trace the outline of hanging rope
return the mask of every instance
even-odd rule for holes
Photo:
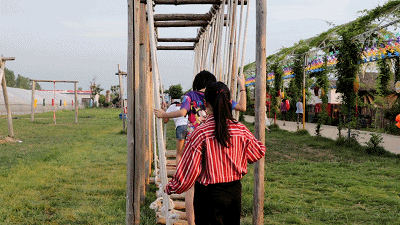
[[[162,188],[165,187],[168,181],[167,176],[166,162],[165,151],[165,145],[162,127],[162,121],[160,118],[156,118],[156,125],[158,144],[159,153],[160,171],[160,177],[161,183],[159,187],[162,199],[162,203],[163,205],[161,210],[165,217],[167,225],[171,225],[174,221],[179,215],[175,214],[171,214],[171,204],[170,199],[168,195],[162,191]],[[161,83],[156,53],[156,37],[154,31],[154,20],[153,5],[153,1],[147,0],[147,5],[146,3],[149,24],[150,26],[149,30],[149,34],[151,54],[152,70],[154,82],[154,100],[156,109],[160,109],[160,100],[159,96]]]

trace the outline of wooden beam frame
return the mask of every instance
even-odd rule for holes
[[[126,129],[126,125],[125,127],[126,122],[126,118],[124,109],[125,105],[124,103],[125,103],[123,96],[124,95],[123,80],[122,76],[125,75],[126,77],[127,73],[120,70],[120,64],[118,64],[118,73],[114,74],[117,75],[118,75],[119,79],[120,99],[120,103],[122,118],[123,126],[123,130],[125,133]]]
[[[194,46],[157,46],[157,50],[194,50]]]
[[[207,26],[209,22],[207,21],[201,20],[198,20],[194,21],[162,21],[154,22],[154,26],[157,27],[202,27]]]
[[[256,74],[255,97],[255,137],[264,144],[265,142],[265,125],[266,103],[265,105],[266,97],[266,56],[266,32],[267,24],[266,20],[267,8],[267,0],[256,0]],[[264,224],[264,196],[265,188],[264,190],[265,159],[264,157],[254,164],[254,178],[253,201],[253,225],[260,225]]]
[[[160,42],[197,42],[200,40],[197,38],[158,38],[157,41]]]
[[[210,13],[205,13],[207,14],[158,14],[154,15],[154,21],[167,21],[186,20],[194,21],[199,20],[203,20],[207,21],[211,20],[212,16]]]
[[[37,82],[41,82],[60,83],[74,83],[74,90],[75,108],[75,115],[74,122],[75,124],[78,123],[78,111],[77,88],[77,83],[79,83],[79,81],[72,81],[54,80],[42,80],[30,79],[31,83],[32,81],[31,106],[31,122],[34,122],[35,106],[34,108],[35,92],[35,85]],[[55,117],[55,109],[54,111],[54,119]]]
[[[3,91],[3,93],[4,101],[7,113],[8,128],[9,134],[8,136],[13,137],[14,137],[14,132],[13,128],[12,117],[9,100],[7,88],[6,84],[5,73],[5,62],[15,60],[15,57],[5,57],[1,56],[0,59],[0,83],[2,87]]]

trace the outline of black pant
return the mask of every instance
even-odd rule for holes
[[[241,202],[242,186],[240,180],[227,183],[212,184],[205,186],[196,182],[195,186],[194,199],[194,203],[195,221],[196,225],[240,225],[241,209]]]

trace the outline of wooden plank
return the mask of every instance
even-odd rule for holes
[[[207,26],[209,22],[208,21],[198,20],[196,21],[162,21],[154,22],[154,26],[157,27],[202,27]]]
[[[15,60],[15,57],[0,57],[2,61],[10,61]]]
[[[205,13],[207,14],[155,14],[154,17],[154,21],[165,21],[182,20],[204,20],[208,21],[211,20],[212,16],[210,13]]]
[[[157,46],[157,50],[194,50],[194,46]]]
[[[197,42],[200,40],[197,38],[158,38],[157,41],[160,42]]]
[[[265,103],[266,99],[266,88],[265,90],[266,82],[266,29],[267,25],[266,20],[267,5],[267,0],[256,0],[256,75],[255,98],[255,137],[263,143],[265,143],[265,117],[266,107]],[[264,208],[264,165],[264,157],[254,164],[254,179],[253,202],[253,225],[262,225],[264,222],[263,206]]]
[[[166,221],[164,217],[157,217],[156,225],[157,224],[166,224]],[[178,220],[178,221],[173,224],[175,225],[188,225],[188,222],[184,220]]]
[[[146,146],[146,129],[147,131],[146,122],[146,114],[148,106],[147,103],[146,89],[147,65],[148,67],[147,61],[146,48],[147,46],[145,42],[147,33],[145,31],[147,27],[146,24],[146,4],[142,3],[140,5],[140,28],[139,41],[139,83],[137,84],[137,88],[138,92],[137,99],[140,104],[136,104],[137,108],[137,114],[138,120],[136,120],[135,124],[138,129],[140,135],[136,139],[138,143],[138,149],[140,149],[139,156],[140,180],[140,195],[141,203],[144,203],[145,198],[146,194],[146,189],[145,187],[147,174],[146,165],[148,146]]]
[[[177,151],[175,150],[166,150],[166,154],[165,154],[167,158],[175,158],[177,153]]]
[[[179,199],[180,200],[184,200],[186,196],[186,193],[181,193],[183,194],[172,194],[170,195],[171,199],[178,200]]]
[[[139,39],[140,27],[139,23],[140,19],[140,0],[128,0],[128,47],[127,70],[127,79],[128,101],[127,130],[127,186],[126,217],[126,224],[140,224],[140,180],[141,182],[140,173],[140,164],[138,163],[140,152],[137,146],[137,140],[139,137],[139,131],[136,127],[137,117],[138,93],[137,89],[138,85],[139,67]]]
[[[221,0],[154,0],[154,3],[158,5],[177,5],[194,4],[220,4],[224,1]],[[146,0],[141,0],[142,3],[146,3]],[[247,0],[244,0],[244,4],[246,5],[247,4]],[[241,4],[241,0],[238,0],[238,3]],[[225,1],[227,3],[228,0]]]
[[[179,220],[183,220],[181,221],[187,220],[186,212],[175,210],[173,212],[174,214],[178,214],[179,216]],[[159,218],[164,218],[164,217],[161,212],[156,212],[156,216]]]

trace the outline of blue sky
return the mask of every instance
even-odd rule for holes
[[[126,71],[127,45],[127,1],[103,0],[72,0],[66,1],[44,0],[0,0],[0,53],[7,57],[16,57],[15,61],[6,62],[6,67],[12,70],[17,74],[35,79],[62,80],[79,80],[78,86],[88,91],[90,82],[94,77],[106,91],[112,85],[118,84],[118,78],[114,75],[117,70],[117,64],[121,64],[121,69]],[[357,11],[374,8],[385,3],[385,1],[369,0],[300,0],[267,0],[267,55],[272,54],[283,46],[288,47],[302,39],[306,39],[322,32],[330,28],[326,21],[332,22],[337,25],[346,23],[358,17]],[[180,83],[184,90],[190,89],[192,80],[194,55],[192,51],[158,51],[158,59],[162,80],[165,88]],[[245,63],[255,62],[255,0],[252,0],[248,38]],[[155,13],[205,13],[210,10],[210,5],[191,5],[187,6],[156,6]],[[159,37],[195,37],[197,33],[197,28],[159,28]],[[57,84],[56,89],[73,89],[73,84]],[[40,83],[43,89],[53,89],[52,84]]]

